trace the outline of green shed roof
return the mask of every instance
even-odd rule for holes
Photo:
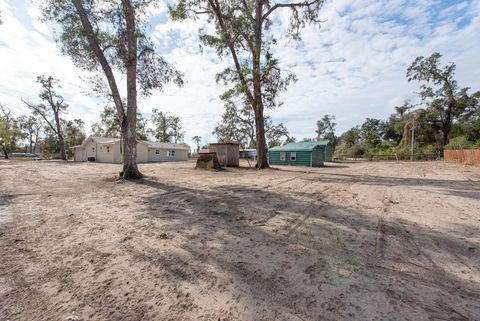
[[[314,141],[304,142],[290,143],[283,146],[277,146],[269,149],[269,151],[311,151],[317,147],[322,147],[326,146],[331,143],[327,140],[322,140],[320,141]]]

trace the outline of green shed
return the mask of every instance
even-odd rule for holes
[[[333,160],[333,151],[334,153],[333,147],[330,141],[328,140],[321,140],[319,141],[314,141],[317,143],[321,146],[324,146],[325,155],[324,160],[327,162],[332,162]]]
[[[330,143],[326,144],[322,141],[312,141],[310,142],[305,142],[291,143],[281,146],[270,148],[268,152],[269,162],[272,165],[284,165],[305,166],[314,167],[323,166],[325,160],[326,148]],[[330,149],[330,156],[331,154],[331,147]]]

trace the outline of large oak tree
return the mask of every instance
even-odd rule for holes
[[[468,93],[469,88],[459,88],[457,82],[454,77],[456,66],[453,62],[442,67],[440,64],[441,54],[435,52],[431,56],[427,57],[420,56],[415,59],[407,70],[407,78],[409,82],[414,81],[421,83],[420,90],[420,96],[427,105],[426,111],[426,120],[442,133],[442,141],[443,145],[447,145],[449,141],[453,122],[463,114],[468,111],[472,104],[472,97]]]
[[[56,22],[61,27],[58,39],[62,47],[62,52],[70,56],[78,67],[101,74],[106,78],[110,95],[115,104],[123,141],[123,169],[121,176],[125,179],[136,179],[142,176],[137,165],[136,154],[137,94],[137,83],[142,94],[147,95],[155,89],[161,89],[165,83],[174,80],[177,84],[182,84],[181,75],[157,53],[147,34],[147,11],[155,1],[149,0],[128,0],[106,1],[76,0],[44,0],[43,11],[46,19]],[[126,107],[123,100],[117,79],[118,73],[126,74]]]

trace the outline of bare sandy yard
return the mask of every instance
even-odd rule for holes
[[[217,172],[195,171],[193,162],[148,164],[139,166],[147,178],[137,182],[115,181],[121,166],[108,164],[17,161],[0,161],[0,320],[326,320],[480,320],[480,168],[436,163],[344,163],[316,169],[284,167],[261,171],[242,168]]]

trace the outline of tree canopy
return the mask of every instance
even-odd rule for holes
[[[67,112],[68,106],[65,102],[63,97],[56,92],[56,87],[60,88],[59,81],[51,76],[38,76],[37,81],[41,86],[41,91],[38,96],[42,102],[34,104],[24,101],[24,102],[32,111],[34,116],[40,116],[45,122],[53,133],[57,136],[60,154],[62,159],[66,161],[66,149],[62,124],[62,114]]]
[[[161,57],[147,34],[147,13],[155,2],[150,0],[95,1],[77,0],[44,0],[42,10],[46,19],[56,22],[60,29],[57,40],[61,45],[62,53],[69,55],[77,67],[93,72],[96,77],[97,91],[104,92],[104,88],[108,88],[108,96],[112,98],[115,105],[123,139],[123,169],[121,176],[126,179],[136,179],[142,176],[138,169],[136,157],[137,93],[137,82],[141,94],[148,95],[154,90],[161,90],[166,82],[172,81],[180,85],[182,84],[181,74]],[[123,102],[115,74],[115,72],[126,75],[126,106]],[[104,85],[102,79],[106,80],[108,86]]]
[[[443,145],[448,144],[451,134],[452,124],[467,112],[478,107],[478,92],[471,96],[468,95],[469,87],[459,88],[457,82],[454,78],[456,66],[455,63],[450,63],[442,67],[440,61],[442,55],[436,52],[428,57],[419,56],[415,59],[407,70],[407,78],[409,82],[416,81],[420,83],[420,97],[426,105],[425,114],[426,120],[442,133],[443,137]]]
[[[161,142],[167,142],[178,143],[182,141],[184,137],[181,126],[179,117],[168,114],[157,109],[153,109],[152,112],[151,121],[154,127],[150,131],[157,140]]]
[[[209,33],[204,28],[200,33],[200,39],[204,45],[212,47],[220,58],[230,56],[232,65],[217,75],[217,80],[226,84],[229,88],[222,96],[227,108],[231,108],[231,105],[246,105],[253,110],[255,122],[255,137],[257,152],[257,168],[263,168],[268,167],[266,151],[266,135],[264,115],[264,108],[273,108],[279,105],[278,98],[279,93],[285,90],[291,82],[296,80],[295,75],[280,68],[279,60],[273,56],[272,46],[278,41],[272,30],[272,14],[278,10],[285,9],[290,9],[290,24],[286,33],[294,41],[301,40],[300,31],[307,23],[320,24],[319,13],[324,1],[320,0],[289,2],[276,2],[264,0],[229,1],[219,0],[180,0],[170,7],[171,16],[177,20],[196,18],[201,15],[206,15],[209,22],[213,24],[215,32]],[[236,100],[240,100],[240,104]]]

